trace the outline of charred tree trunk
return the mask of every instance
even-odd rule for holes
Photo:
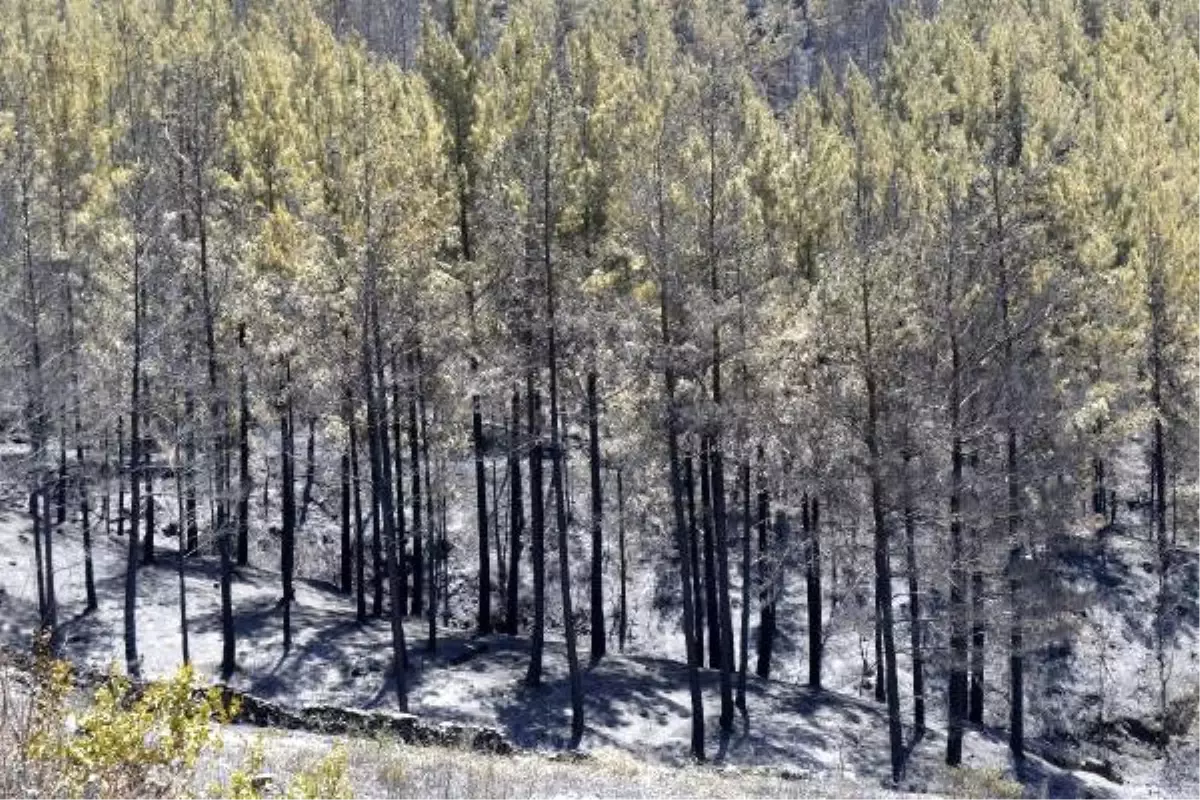
[[[700,466],[701,506],[701,522],[704,544],[705,611],[707,615],[708,631],[708,666],[713,669],[719,669],[721,662],[721,632],[718,602],[716,555],[713,532],[713,521],[711,492],[710,445],[708,437],[704,436],[701,441]]]
[[[143,450],[144,454],[145,486],[145,521],[146,531],[143,550],[143,565],[152,565],[155,561],[155,535],[156,529],[155,498],[153,480],[152,458],[150,445],[152,441],[148,435]],[[148,405],[149,391],[149,384],[147,379],[143,378],[144,405]],[[144,421],[147,429],[149,429],[150,414],[148,412]]]
[[[531,442],[529,461],[530,501],[531,564],[533,581],[534,620],[532,636],[530,665],[526,677],[526,684],[535,687],[540,686],[541,681],[544,641],[545,617],[545,560],[544,537],[544,498],[543,489],[540,394],[534,387],[532,375],[527,377],[527,426]]]
[[[760,602],[760,622],[757,655],[756,674],[763,679],[769,678],[775,631],[774,584],[773,568],[769,538],[769,497],[765,474],[760,472],[757,498],[758,504],[757,525],[758,531]]]
[[[300,506],[298,514],[297,528],[303,528],[306,522],[308,510],[312,500],[312,492],[315,479],[315,438],[316,418],[309,416],[307,423],[307,440],[305,462],[305,474]]]
[[[427,527],[429,532],[428,573],[428,629],[427,648],[430,653],[435,652],[437,635],[436,624],[438,597],[437,565],[444,542],[444,527],[439,540],[434,534],[438,527],[435,523],[434,502],[431,479],[430,438],[426,407],[424,362],[419,344],[416,354],[417,378],[417,399],[421,430],[421,453],[424,464],[424,478]]]
[[[280,410],[280,435],[282,526],[281,559],[283,626],[283,647],[285,654],[291,650],[291,607],[294,595],[293,586],[294,556],[296,523],[294,463],[293,406],[290,363],[286,358],[284,363],[285,377],[283,405]]]
[[[401,616],[407,615],[409,602],[408,569],[409,564],[406,521],[405,516],[403,448],[401,442],[401,409],[397,363],[393,352],[391,360],[391,407],[390,412],[392,436],[390,444],[394,474],[395,496],[395,543],[398,574],[398,594],[393,595],[393,602],[399,605]]]
[[[245,323],[240,323],[238,329],[238,344],[240,352],[239,373],[238,467],[239,473],[239,488],[237,514],[238,522],[236,548],[236,562],[238,566],[246,566],[248,562],[250,499],[253,489],[253,480],[250,470],[249,426],[250,420],[249,394],[246,362],[248,357],[245,340],[246,328]]]
[[[693,627],[697,661],[702,665],[704,660],[704,595],[699,560],[700,542],[699,544],[695,500],[695,480],[693,468],[693,457],[690,452],[684,456],[684,479],[687,502],[687,515],[689,546],[692,560],[691,567],[693,602],[695,617]]]
[[[806,583],[809,649],[809,673],[808,684],[810,688],[817,689],[821,688],[821,671],[823,651],[823,638],[820,537],[819,524],[819,499],[814,496],[811,500],[811,510],[806,496],[804,512],[804,527],[806,531]]]
[[[961,389],[961,362],[955,321],[952,314],[950,320],[951,378],[949,403],[951,443],[950,520],[950,651],[951,660],[948,699],[948,723],[946,764],[956,766],[961,763],[964,720],[967,709],[967,653],[965,592],[967,587],[967,578],[963,558],[962,521],[963,445],[960,419]],[[952,268],[948,273],[947,288],[947,307],[953,303]]]
[[[751,536],[752,532],[750,468],[748,459],[742,457],[739,467],[739,483],[742,489],[742,545],[741,574],[742,586],[739,647],[738,680],[735,703],[745,719],[748,713],[746,696],[749,650],[751,587]]]
[[[348,441],[340,457],[339,473],[340,483],[340,536],[339,589],[344,594],[349,595],[353,592],[352,515],[351,453]],[[343,396],[341,413],[343,424],[348,432],[352,424],[352,399],[350,387],[346,385],[343,389]]]
[[[415,362],[410,353],[408,364],[411,382],[408,394],[408,435],[411,489],[412,537],[412,576],[411,613],[420,618],[424,608],[424,564],[420,469],[415,370]]]
[[[591,576],[591,663],[595,664],[605,655],[606,631],[603,606],[602,539],[602,524],[603,506],[601,490],[597,392],[595,372],[589,372],[587,378],[587,388],[589,427],[589,445],[591,496],[591,531],[592,535]]]
[[[524,524],[521,470],[520,423],[521,407],[519,390],[514,388],[511,410],[512,415],[508,457],[508,467],[510,478],[510,543],[509,572],[506,584],[507,593],[506,597],[505,632],[515,636],[519,631],[519,589],[520,571],[519,567],[522,550],[521,538]]]
[[[624,517],[624,498],[622,470],[618,468],[617,473],[618,519],[619,575],[619,612],[620,622],[618,630],[618,636],[619,648],[623,653],[627,636],[627,570]],[[695,648],[695,662],[699,665],[701,658],[700,648]],[[696,561],[693,554],[692,562]]]
[[[354,554],[356,618],[361,625],[366,622],[368,614],[366,594],[366,557],[365,524],[362,505],[362,492],[360,472],[357,422],[355,418],[355,401],[352,381],[348,381],[346,390],[349,403],[349,456],[354,512]]]
[[[124,414],[118,414],[116,434],[117,442],[117,473],[118,479],[117,508],[116,513],[117,519],[116,536],[123,537],[125,530],[125,477],[127,469],[125,458]]]
[[[906,452],[903,459],[904,515],[906,567],[909,602],[910,636],[914,703],[914,731],[919,737],[925,730],[924,663],[922,644],[922,622],[920,614],[920,592],[915,540],[915,510],[913,504],[909,463],[912,457]]]
[[[869,284],[863,280],[861,295],[865,350],[864,357],[867,410],[866,442],[869,456],[868,465],[871,488],[871,502],[874,527],[874,556],[876,579],[875,593],[882,636],[888,716],[889,741],[893,783],[900,781],[905,758],[900,718],[893,617],[889,541],[885,518],[882,478],[882,460],[879,441],[879,401],[873,358]]]
[[[370,443],[374,489],[379,503],[378,513],[383,531],[387,573],[391,603],[390,613],[393,671],[398,708],[402,713],[407,711],[406,647],[402,622],[403,607],[399,601],[400,585],[399,566],[397,560],[398,545],[395,527],[395,509],[391,492],[393,480],[387,429],[386,391],[384,380],[375,268],[373,261],[368,267],[368,283],[364,302],[363,359],[365,389],[368,407],[368,439]]]

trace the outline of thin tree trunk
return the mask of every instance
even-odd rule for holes
[[[763,679],[769,678],[775,631],[774,600],[774,579],[772,573],[773,568],[769,538],[769,496],[765,476],[760,466],[757,523],[758,532],[760,601],[760,623],[757,650],[756,674]]]
[[[391,490],[393,479],[387,429],[387,415],[377,291],[375,280],[375,267],[372,262],[369,271],[369,283],[367,301],[367,313],[370,319],[373,348],[369,347],[367,341],[368,330],[364,330],[364,361],[368,403],[369,427],[373,417],[375,450],[373,461],[379,467],[375,474],[377,492],[381,503],[380,514],[385,540],[386,565],[391,602],[390,617],[392,640],[393,670],[398,707],[401,712],[408,711],[405,638],[402,622],[403,606],[400,597],[401,588],[398,559],[399,546],[397,532],[394,526],[395,512]],[[374,389],[371,382],[370,369],[372,350],[374,354]]]
[[[561,598],[565,641],[567,654],[572,713],[570,748],[575,750],[581,742],[584,730],[582,678],[576,648],[575,622],[572,607],[567,509],[564,485],[564,459],[565,443],[560,435],[556,330],[555,286],[551,258],[551,239],[553,227],[551,208],[551,140],[553,129],[553,94],[547,96],[547,118],[543,172],[543,252],[546,286],[546,333],[550,404],[551,478],[555,499]]]
[[[696,514],[695,497],[695,479],[693,467],[694,458],[690,452],[684,456],[684,479],[687,502],[687,513],[689,545],[692,560],[691,567],[693,603],[695,618],[693,628],[694,634],[693,641],[696,648],[697,662],[702,664],[704,659],[704,636],[705,612],[704,595],[699,560],[700,545]]]
[[[199,551],[199,534],[197,514],[197,497],[195,471],[196,470],[195,413],[194,397],[191,388],[187,385],[184,396],[184,416],[187,428],[184,439],[184,469],[185,475],[184,498],[184,523],[186,543],[186,552],[189,556]],[[186,362],[190,364],[190,358],[185,358]]]
[[[392,429],[391,452],[395,484],[395,543],[398,574],[398,594],[393,595],[393,602],[399,604],[401,617],[407,614],[409,604],[407,534],[405,515],[403,453],[401,441],[401,409],[397,363],[393,352],[390,362],[391,372],[391,402],[390,416]]]
[[[141,390],[141,349],[142,299],[140,287],[140,247],[135,241],[134,250],[134,278],[133,282],[134,306],[133,362],[131,380],[130,425],[130,456],[129,463],[130,485],[130,523],[125,580],[124,621],[125,656],[127,673],[134,678],[140,677],[140,660],[138,656],[136,634],[136,602],[139,541],[141,442],[140,424],[141,414],[140,394]]]
[[[190,664],[189,638],[186,593],[185,570],[185,536],[182,525],[177,525],[179,537],[179,548],[177,560],[177,572],[179,599],[181,650],[182,663],[186,665]],[[174,462],[177,520],[182,521],[185,515],[185,504],[182,473],[180,468],[179,423],[176,411],[174,428],[176,436]],[[171,404],[177,409],[177,399]]]
[[[248,357],[245,340],[246,328],[245,323],[240,323],[238,329],[238,344],[241,356],[239,366],[239,401],[238,446],[239,488],[237,514],[238,522],[236,548],[236,562],[238,566],[246,566],[248,562],[249,516],[249,507],[253,486],[253,481],[250,469],[249,425],[250,417],[249,395],[246,362]]]
[[[806,551],[806,580],[809,650],[809,688],[821,689],[821,673],[823,650],[822,594],[821,585],[821,558],[819,520],[819,500],[815,496],[811,498],[811,512],[807,500],[804,512],[807,544]]]
[[[624,496],[622,470],[618,468],[617,472],[619,563],[619,611],[620,623],[618,631],[619,648],[623,653],[627,636],[627,568],[624,517]],[[700,663],[700,652],[697,647],[695,658],[696,663]]]
[[[58,631],[57,620],[58,609],[57,605],[54,561],[53,552],[53,536],[54,532],[51,522],[51,500],[49,486],[44,484],[40,494],[43,501],[43,513],[42,518],[44,539],[45,581],[46,603],[46,618],[45,626],[50,633],[52,646],[57,642]]]
[[[303,528],[307,520],[308,509],[312,500],[312,494],[315,478],[315,439],[316,417],[310,416],[307,422],[307,440],[306,451],[305,474],[298,519],[297,528]]]
[[[544,529],[544,499],[543,488],[540,393],[534,387],[532,372],[527,375],[527,426],[531,443],[529,459],[530,501],[531,566],[533,579],[534,621],[532,634],[530,663],[525,682],[532,687],[540,686],[541,681],[545,628],[545,562]]]
[[[346,392],[349,403],[349,457],[353,497],[354,517],[354,534],[355,540],[354,553],[356,618],[360,625],[367,621],[366,583],[365,576],[366,548],[365,539],[365,524],[363,515],[357,427],[355,416],[355,400],[353,392],[353,382],[348,379]]]
[[[421,453],[424,464],[424,476],[427,526],[429,531],[428,578],[428,635],[427,648],[430,653],[435,652],[437,636],[436,623],[438,600],[438,591],[437,568],[442,541],[435,538],[435,531],[438,527],[435,523],[434,500],[431,482],[431,466],[429,442],[430,437],[425,401],[424,366],[421,349],[418,343],[416,355],[417,377],[418,390],[417,395],[421,429]]]
[[[285,374],[285,401],[280,413],[281,492],[282,514],[281,570],[283,594],[281,601],[283,612],[283,647],[285,654],[291,650],[291,607],[294,595],[293,586],[294,558],[296,523],[294,464],[293,405],[293,389],[291,379],[290,361],[285,358],[284,366]]]
[[[418,617],[422,616],[424,605],[424,561],[419,450],[417,404],[416,398],[415,361],[411,354],[408,359],[408,367],[411,381],[408,393],[408,429],[411,490],[412,498],[411,505],[413,529],[412,534],[412,576],[411,613]]]
[[[710,447],[708,436],[703,436],[701,441],[700,466],[701,506],[701,524],[704,542],[705,600],[704,606],[707,614],[708,630],[708,666],[713,669],[719,669],[721,662],[721,632],[718,602],[716,555],[713,531],[713,521],[711,492]]]
[[[664,364],[664,377],[667,411],[668,456],[675,534],[681,565],[681,588],[683,599],[683,628],[687,658],[692,721],[691,754],[696,761],[703,761],[705,757],[704,710],[699,677],[699,666],[693,641],[694,611],[691,607],[691,548],[685,525],[683,491],[678,442],[679,415],[676,403],[676,380],[672,363],[672,354],[668,352]],[[662,342],[669,351],[672,347],[668,312],[669,302],[667,291],[668,275],[661,278],[660,307]],[[662,264],[662,238],[666,233],[661,229],[664,216],[661,179],[659,174],[658,198],[660,269]]]
[[[746,696],[749,653],[750,614],[751,594],[750,588],[751,578],[751,494],[749,461],[744,456],[739,463],[739,480],[742,490],[742,515],[743,519],[741,571],[742,591],[741,597],[738,678],[735,704],[745,719],[748,715]]]
[[[514,388],[511,410],[512,416],[509,442],[508,467],[510,478],[510,543],[509,572],[506,584],[506,595],[505,632],[511,635],[517,635],[519,631],[519,599],[520,559],[522,552],[521,537],[524,523],[521,470],[520,419],[521,413],[520,394],[519,389]]]
[[[151,447],[151,438],[147,436],[144,448],[145,490],[145,523],[146,531],[143,550],[143,565],[152,565],[155,561],[155,548],[156,516]],[[149,405],[150,392],[148,379],[143,378],[144,407]],[[148,412],[144,421],[148,430],[151,416]]]
[[[892,779],[894,783],[899,781],[903,770],[904,754],[900,717],[892,603],[889,539],[884,516],[881,455],[879,443],[879,404],[873,358],[869,285],[863,280],[861,297],[865,347],[864,358],[868,408],[866,436],[869,458],[868,462],[874,530],[874,555],[876,579],[876,599],[881,629],[885,668],[886,694]]]
[[[28,511],[31,519],[34,544],[35,568],[38,599],[38,611],[39,627],[44,629],[47,624],[47,607],[45,574],[42,541],[43,541],[43,528],[42,519],[39,493],[40,491],[35,477],[33,490],[29,494]]]
[[[595,664],[604,656],[606,645],[606,632],[603,605],[602,540],[602,527],[603,505],[601,492],[596,375],[594,371],[587,374],[588,413],[589,417],[589,453],[590,463],[592,531],[591,587],[591,663]]]
[[[953,766],[961,764],[964,719],[967,711],[967,671],[966,607],[965,596],[967,578],[963,562],[962,519],[961,505],[962,489],[963,445],[960,421],[961,386],[961,364],[955,320],[952,314],[949,321],[951,358],[951,381],[949,402],[951,443],[950,518],[950,652],[951,657],[948,700],[948,723],[946,764]],[[947,278],[947,307],[953,304],[952,277]],[[948,272],[948,277],[953,275],[952,268]]]
[[[342,593],[348,595],[353,591],[352,501],[351,468],[350,464],[351,454],[348,440],[340,458],[339,472],[340,486],[340,538],[339,587]],[[348,384],[343,387],[343,396],[341,413],[343,424],[348,432],[352,424],[352,400],[351,391]]]
[[[125,459],[124,414],[118,414],[116,435],[118,448],[117,459],[118,490],[117,497],[117,521],[116,536],[123,537],[125,530],[125,485],[126,463]]]
[[[916,735],[920,736],[925,730],[924,663],[922,647],[922,622],[920,614],[920,602],[919,577],[916,554],[915,535],[915,510],[913,506],[910,471],[910,456],[906,453],[903,460],[904,517],[906,568],[909,599],[910,636],[914,703],[914,727]]]

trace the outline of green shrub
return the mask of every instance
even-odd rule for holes
[[[1002,770],[994,768],[953,767],[947,769],[950,794],[955,797],[972,798],[1022,798],[1024,791],[1022,784],[1007,777]]]

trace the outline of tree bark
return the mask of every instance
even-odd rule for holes
[[[914,707],[914,730],[919,737],[925,730],[924,663],[922,644],[922,622],[920,614],[920,592],[915,540],[915,512],[912,495],[910,471],[910,456],[906,453],[903,460],[904,518],[906,567],[909,601],[910,634]]]
[[[877,608],[880,618],[885,666],[886,695],[892,775],[893,782],[899,782],[903,770],[904,754],[900,718],[892,604],[889,540],[885,522],[882,480],[882,459],[879,443],[879,401],[873,359],[869,286],[864,279],[861,294],[865,349],[864,360],[868,407],[866,432],[872,512],[874,527],[874,552]]]
[[[819,500],[814,495],[811,499],[811,511],[806,497],[804,513],[807,544],[806,549],[806,583],[809,649],[809,673],[808,684],[810,688],[821,689],[821,673],[823,650],[822,596],[821,581],[821,559],[819,521]]]
[[[760,623],[757,650],[756,674],[765,680],[769,678],[771,657],[775,630],[773,578],[769,537],[769,495],[766,482],[766,477],[760,467],[757,498],[758,504],[757,525],[758,533],[760,604]]]
[[[704,541],[705,600],[704,604],[707,616],[708,628],[708,663],[710,668],[719,669],[721,662],[721,631],[718,601],[716,556],[713,529],[712,499],[711,495],[710,442],[707,436],[703,436],[701,441],[700,466],[701,506],[701,522]]]
[[[698,663],[704,663],[704,595],[699,560],[700,545],[698,535],[695,501],[695,481],[693,467],[694,460],[690,452],[684,456],[684,479],[687,502],[687,514],[689,545],[692,560],[691,567],[693,602],[695,617],[693,631]]]
[[[589,427],[589,454],[590,458],[592,555],[591,562],[591,663],[595,664],[605,655],[606,633],[603,605],[602,540],[602,527],[603,505],[601,491],[596,375],[593,371],[588,373],[587,384]]]
[[[236,550],[236,562],[238,566],[246,566],[248,562],[250,499],[253,489],[253,480],[250,470],[249,426],[250,420],[249,391],[246,364],[248,356],[245,339],[246,329],[245,323],[240,323],[238,329],[238,344],[241,357],[239,365],[239,401],[238,446],[239,489],[237,515],[238,519]]]
[[[282,510],[281,572],[283,595],[281,601],[283,612],[283,647],[285,654],[291,650],[291,606],[294,594],[293,585],[294,557],[296,523],[294,463],[293,408],[290,362],[285,358],[284,367],[285,373],[284,398],[280,413],[281,496]]]
[[[343,594],[349,595],[353,592],[352,513],[351,459],[349,442],[348,441],[340,457],[339,473],[340,483],[340,537],[339,588]],[[351,391],[348,384],[343,389],[343,396],[341,414],[343,423],[348,433],[352,423],[352,408]]]
[[[620,622],[618,630],[618,636],[619,648],[623,653],[627,636],[627,568],[624,517],[624,495],[622,470],[618,467],[617,474],[619,570],[619,612]],[[695,663],[700,663],[701,655],[700,648],[695,648]],[[695,563],[694,552],[691,559]]]
[[[750,470],[749,461],[743,455],[739,467],[739,480],[742,490],[742,543],[741,576],[742,584],[739,645],[738,676],[735,704],[745,720],[748,714],[746,697],[749,651],[751,588],[751,542],[752,526]]]
[[[509,572],[506,584],[505,632],[515,636],[519,631],[519,591],[520,571],[519,567],[522,550],[521,538],[524,523],[522,495],[520,429],[521,406],[519,389],[514,389],[511,410],[512,416],[509,442],[508,465],[510,485],[510,543]]]
[[[411,353],[407,361],[411,381],[408,393],[408,435],[411,489],[412,535],[412,576],[411,613],[418,617],[422,616],[424,605],[424,564],[420,469],[415,369],[415,361]]]

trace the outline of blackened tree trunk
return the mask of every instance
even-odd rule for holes
[[[905,759],[900,718],[893,618],[889,542],[885,519],[882,477],[882,460],[879,441],[879,403],[873,354],[869,284],[865,279],[861,286],[862,317],[864,328],[864,375],[867,394],[867,418],[866,437],[874,535],[874,555],[876,579],[875,593],[883,643],[892,781],[899,782]]]
[[[143,551],[143,564],[148,565],[153,564],[155,560],[155,548],[156,514],[151,449],[151,438],[147,436],[144,448],[145,490],[145,518],[146,532]],[[143,381],[144,405],[148,404],[149,394],[149,382],[144,377]],[[147,430],[149,428],[150,416],[148,412],[145,421]]]
[[[189,384],[185,389],[184,398],[184,414],[186,429],[184,437],[184,515],[183,524],[186,540],[186,554],[191,555],[199,551],[199,533],[197,511],[196,466],[195,415],[195,404],[193,392]],[[190,357],[186,361],[190,364]]]
[[[421,430],[421,453],[424,464],[424,481],[429,548],[427,557],[428,567],[428,635],[427,648],[430,653],[435,652],[437,635],[436,624],[438,593],[437,566],[442,545],[436,534],[438,527],[435,522],[434,503],[431,479],[430,436],[426,408],[424,363],[419,343],[416,352],[417,382],[417,399]]]
[[[903,459],[904,517],[906,566],[909,601],[909,615],[914,706],[914,730],[919,737],[925,730],[924,663],[922,644],[922,622],[920,614],[920,592],[915,540],[915,512],[911,487],[910,464],[911,456],[906,452]]]
[[[627,634],[627,570],[624,517],[624,498],[622,470],[618,467],[617,474],[619,570],[619,610],[620,622],[618,630],[618,639],[620,651],[624,651]],[[695,662],[700,664],[701,656],[701,649],[695,648]],[[696,562],[693,553],[692,562]]]
[[[690,541],[685,526],[683,490],[678,441],[679,431],[679,415],[676,400],[676,379],[672,363],[672,338],[669,325],[669,299],[667,289],[668,279],[665,275],[661,281],[660,306],[662,340],[667,352],[664,362],[664,377],[667,412],[668,457],[676,542],[679,550],[683,603],[683,628],[687,658],[692,721],[691,754],[696,761],[703,761],[705,757],[704,711],[699,676],[699,663],[696,655],[698,651],[693,642],[694,611],[691,606],[691,583],[690,568],[692,561]],[[660,263],[663,233],[661,226],[664,217],[661,178],[659,182]]]
[[[540,686],[541,681],[545,627],[545,558],[544,535],[544,498],[543,489],[540,394],[534,387],[531,373],[527,377],[527,426],[531,444],[529,458],[531,562],[533,582],[534,621],[531,642],[531,655],[525,683],[534,687]]]
[[[402,713],[408,711],[405,637],[402,623],[403,607],[400,601],[400,582],[397,533],[394,526],[395,512],[391,490],[393,479],[387,429],[387,414],[377,288],[375,277],[375,266],[372,260],[369,271],[369,280],[366,305],[373,347],[367,342],[368,330],[363,331],[365,378],[368,402],[368,425],[374,429],[374,436],[369,437],[374,444],[373,462],[377,468],[374,472],[376,490],[380,503],[379,513],[385,541],[387,575],[391,599],[390,618],[392,638],[393,672],[398,708]],[[374,358],[374,387],[371,378],[372,351]]]
[[[106,536],[111,535],[111,509],[110,505],[111,487],[111,473],[109,427],[105,424],[102,437],[103,459],[101,469],[101,477],[102,487],[100,515],[104,522]]]
[[[509,570],[506,586],[505,632],[515,636],[519,631],[519,589],[520,571],[519,566],[522,553],[522,534],[524,522],[521,471],[521,429],[520,425],[521,407],[519,389],[514,389],[511,410],[512,414],[508,454],[508,466],[510,485],[510,511],[509,515],[510,531],[510,543]]]
[[[601,490],[596,375],[594,371],[587,374],[587,394],[589,425],[589,445],[591,492],[591,529],[592,535],[591,576],[591,664],[597,663],[605,654],[606,634],[603,605],[602,538],[602,523],[603,507]]]
[[[692,560],[691,569],[694,617],[693,639],[697,654],[698,663],[703,663],[704,653],[704,600],[699,558],[700,545],[698,535],[695,501],[695,480],[693,466],[694,459],[690,452],[684,456],[684,479],[687,502],[687,515],[689,546]]]
[[[284,398],[280,413],[281,492],[282,513],[281,570],[283,594],[281,601],[283,612],[283,647],[285,654],[291,650],[291,606],[293,599],[293,579],[296,521],[294,463],[293,408],[290,363],[285,359],[285,371]]]
[[[125,527],[125,484],[126,464],[125,457],[124,414],[118,414],[116,434],[117,442],[117,473],[118,479],[117,508],[116,512],[117,522],[116,534],[119,538],[124,535]]]
[[[712,500],[711,495],[710,445],[708,437],[704,436],[701,441],[700,466],[701,506],[701,524],[704,542],[705,604],[708,627],[708,666],[713,669],[718,669],[721,662],[720,642],[721,632],[718,602],[716,555],[713,532]]]
[[[216,311],[210,284],[203,166],[199,157],[194,160],[195,197],[203,312],[206,342],[210,413],[210,423],[213,427],[213,459],[215,470],[216,507],[214,533],[218,546],[220,565],[221,622],[223,643],[221,673],[223,679],[229,679],[235,668],[236,643],[232,609],[232,565],[228,511],[228,493],[229,483],[226,471],[226,408],[218,363],[216,337]]]
[[[874,634],[874,666],[875,670],[874,691],[874,697],[879,702],[885,702],[887,698],[883,646],[881,620],[881,608],[877,592],[874,597],[874,616],[873,620]]]
[[[982,533],[980,528],[984,523],[980,514],[981,505],[976,487],[978,480],[978,449],[973,449],[967,457],[967,465],[971,470],[972,480],[968,481],[966,517],[968,556],[971,568],[970,579],[970,633],[968,700],[968,721],[981,726],[983,721],[985,624],[984,615],[984,584],[982,570]],[[967,406],[968,420],[973,418],[973,403],[969,402]]]
[[[821,671],[823,651],[823,638],[820,537],[819,524],[819,499],[813,496],[810,503],[806,500],[804,512],[807,545],[806,550],[806,583],[809,649],[809,673],[808,684],[810,688],[817,689],[821,688]]]
[[[342,593],[348,595],[353,591],[352,516],[352,492],[349,442],[348,441],[340,457],[339,473],[340,483],[340,540],[339,587]],[[352,408],[351,391],[348,384],[343,389],[343,396],[341,413],[343,424],[348,432],[352,423]]]
[[[302,528],[306,524],[308,509],[312,500],[312,494],[315,478],[315,439],[316,417],[309,416],[307,423],[307,439],[305,469],[305,474],[300,506],[298,516],[297,528]]]
[[[78,482],[84,558],[85,595],[86,599],[85,613],[89,613],[97,609],[98,605],[95,584],[93,559],[91,521],[85,460],[85,453],[82,434],[78,396],[78,387],[76,387],[75,424],[76,460],[78,471]]]
[[[395,485],[395,543],[398,574],[398,593],[393,595],[393,602],[399,604],[402,616],[408,613],[408,553],[406,521],[405,517],[403,448],[401,442],[401,407],[397,363],[394,352],[390,361],[391,375],[391,405],[390,414],[392,435],[390,444]]]
[[[750,471],[749,461],[743,457],[739,465],[739,483],[742,489],[742,549],[741,570],[742,592],[741,597],[738,678],[735,705],[746,719],[748,712],[746,701],[747,675],[748,671],[751,591],[751,531],[752,525]]]
[[[354,554],[356,613],[357,621],[361,624],[367,621],[367,611],[365,569],[366,558],[365,523],[363,515],[357,425],[354,410],[353,382],[348,381],[347,395],[349,402],[349,453],[354,512]]]
[[[130,523],[125,580],[124,619],[125,656],[127,673],[132,677],[140,677],[140,660],[138,656],[136,636],[136,610],[137,570],[139,541],[141,442],[140,422],[141,416],[140,395],[141,391],[142,305],[139,247],[135,241],[133,290],[134,307],[133,360],[131,382],[130,422],[130,454],[129,463],[130,485]]]
[[[948,698],[948,719],[946,763],[952,767],[961,764],[964,721],[967,709],[967,653],[965,592],[967,587],[967,578],[964,563],[962,528],[963,443],[960,418],[961,390],[961,364],[956,324],[952,313],[949,320],[949,334],[951,357],[950,393],[949,402],[951,444],[950,519],[950,672]],[[952,308],[953,297],[953,267],[947,273],[947,307]]]
[[[551,477],[555,501],[561,599],[571,698],[572,718],[570,748],[575,750],[581,742],[584,730],[582,678],[576,648],[576,637],[570,585],[570,568],[567,501],[564,486],[564,460],[565,442],[560,434],[555,287],[551,256],[551,241],[553,226],[551,184],[554,97],[551,92],[546,99],[547,119],[543,163],[542,219],[543,243],[542,253],[545,272],[547,364],[548,368],[550,408]],[[481,463],[477,459],[477,474]]]
[[[28,510],[31,520],[34,545],[35,567],[38,602],[39,627],[45,629],[47,621],[47,611],[44,563],[42,543],[43,539],[43,527],[41,519],[41,511],[39,491],[35,477],[33,488],[29,495]]]
[[[53,552],[53,528],[51,524],[51,500],[48,482],[44,483],[40,495],[43,501],[43,512],[42,516],[44,543],[46,607],[45,627],[51,635],[52,644],[57,642],[58,633],[57,618],[58,609],[56,595],[55,570]]]
[[[418,617],[423,613],[424,603],[424,564],[420,469],[417,406],[416,401],[415,362],[411,354],[408,360],[410,378],[414,380],[410,385],[408,400],[408,435],[411,489],[412,533],[412,578],[411,613]]]
[[[372,616],[381,617],[383,613],[384,574],[383,553],[383,546],[381,536],[381,504],[374,472],[376,468],[374,460],[368,454],[368,461],[372,469],[370,486],[372,539],[371,544],[372,574]],[[371,433],[368,428],[367,435],[369,452]]]
[[[250,420],[249,391],[246,364],[248,356],[246,348],[246,323],[240,323],[238,329],[238,344],[240,352],[239,373],[238,461],[239,477],[239,487],[237,513],[238,522],[236,548],[236,562],[238,566],[248,565],[249,515],[250,498],[253,488],[253,480],[250,470],[249,426]]]
[[[67,511],[67,490],[68,480],[66,440],[65,404],[60,404],[58,416],[58,459],[57,476],[55,482],[55,495],[56,525],[61,526],[66,523]]]
[[[190,656],[185,573],[185,548],[186,544],[183,529],[179,529],[179,548],[177,560],[177,575],[179,598],[181,649],[181,658],[184,665],[190,664]],[[177,520],[183,521],[185,513],[185,506],[182,471],[180,467],[180,433],[177,409],[173,415],[174,419],[175,444],[174,453],[174,468]],[[178,409],[176,404],[172,403],[173,408]]]
[[[770,675],[770,667],[775,635],[774,581],[769,532],[770,503],[765,475],[760,471],[757,497],[758,505],[757,523],[758,533],[760,599],[760,624],[758,633],[756,675],[766,680]]]

